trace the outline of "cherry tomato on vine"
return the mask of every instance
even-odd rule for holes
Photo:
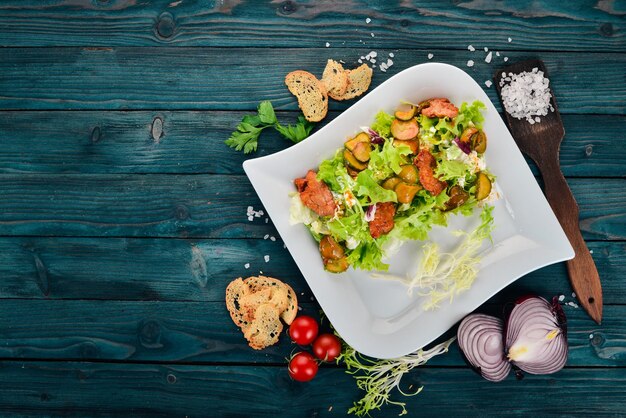
[[[303,346],[311,344],[314,341],[318,334],[319,328],[317,321],[312,317],[305,315],[301,315],[293,321],[289,328],[289,334],[291,339],[296,343]]]
[[[290,360],[288,368],[289,374],[294,381],[305,382],[312,380],[316,376],[318,369],[318,365],[314,357],[310,354],[306,352],[299,352]]]
[[[322,334],[317,338],[313,344],[313,352],[317,358],[323,361],[333,362],[341,353],[342,346],[340,341],[335,335],[331,334]]]

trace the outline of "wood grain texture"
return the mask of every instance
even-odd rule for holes
[[[231,320],[223,302],[170,302],[3,300],[0,314],[0,359],[62,359],[171,362],[268,363],[284,364],[290,353],[297,348],[284,332],[278,344],[261,351],[250,349],[240,331]],[[566,305],[565,309],[568,319],[569,366],[626,366],[626,306],[606,306],[606,318],[601,327],[594,324],[580,308],[573,308]],[[448,366],[465,366],[456,346],[447,355],[438,357],[429,365]],[[303,302],[304,313],[319,317],[319,305]],[[485,305],[479,311],[501,315],[502,305],[493,306]],[[322,330],[329,331],[328,326],[323,326]]]
[[[0,411],[27,416],[53,415],[82,416],[96,412],[98,416],[129,415],[150,417],[179,416],[206,416],[208,411],[214,416],[245,417],[323,417],[344,416],[352,403],[361,397],[353,378],[340,369],[323,368],[312,382],[306,384],[290,381],[284,367],[262,367],[186,366],[101,364],[66,362],[4,362],[0,374],[4,395],[0,401]],[[567,369],[550,376],[530,376],[520,382],[510,378],[498,384],[487,382],[466,369],[419,369],[406,378],[404,389],[424,385],[423,393],[413,397],[392,397],[406,402],[409,413],[427,417],[454,416],[461,411],[467,417],[502,416],[562,416],[565,410],[569,415],[622,416],[625,397],[626,373],[621,369]],[[390,405],[373,416],[396,416],[401,409]],[[456,389],[453,397],[450,393],[451,387]]]
[[[198,173],[243,174],[242,165],[244,159],[267,155],[289,147],[291,143],[272,131],[266,131],[259,141],[259,151],[249,157],[229,149],[223,143],[247,112],[205,111],[112,111],[108,112],[88,111],[75,112],[69,111],[0,111],[0,173],[79,173],[102,174],[151,173]],[[626,177],[626,117],[601,115],[563,115],[566,137],[561,147],[560,159],[565,176]],[[296,116],[295,112],[278,112],[280,122],[293,123]],[[319,127],[339,114],[333,111]],[[160,127],[160,135],[156,137],[155,127]]]
[[[0,241],[0,298],[89,299],[181,301],[223,301],[225,286],[234,278],[256,274],[260,271],[288,282],[306,302],[312,295],[297,267],[278,236],[275,242],[269,240],[205,240],[102,238],[82,238],[2,237]],[[597,242],[588,242],[594,259],[600,270],[608,304],[624,303],[626,295],[623,279],[626,275],[626,244],[622,242]],[[492,298],[491,303],[503,303],[517,296],[533,291],[548,296],[571,293],[564,264],[560,263],[528,274]],[[270,255],[269,263],[264,262],[264,255]],[[247,270],[245,263],[251,263]]]
[[[321,76],[327,58],[344,59],[348,67],[358,65],[357,58],[369,52],[371,48],[331,50],[327,48],[316,49],[184,48],[4,48],[0,49],[0,110],[63,109],[67,110],[86,109],[232,110],[255,109],[260,100],[272,99],[276,107],[285,110],[296,110],[296,101],[283,84],[284,77],[290,70],[305,69]],[[553,78],[552,84],[557,95],[562,113],[595,113],[624,114],[626,110],[626,54],[582,54],[554,52],[544,54],[543,58]],[[435,61],[453,64],[467,70],[480,85],[491,79],[495,69],[503,64],[504,55],[510,58],[509,62],[530,57],[528,52],[508,52],[489,64],[483,62],[484,52],[438,50],[395,50],[394,65],[385,73],[375,70],[372,85],[377,85],[402,69],[427,61],[427,52],[433,52]],[[345,110],[354,101],[334,102],[330,106],[331,110]],[[485,89],[492,101],[497,103],[494,87]],[[477,62],[472,68],[465,67],[470,58]],[[393,50],[379,50],[381,58]],[[602,77],[597,76],[597,68],[602,68]]]
[[[0,6],[0,46],[150,46],[154,45],[319,47],[328,41],[333,46],[380,48],[425,46],[442,48],[465,49],[469,42],[481,47],[544,50],[567,50],[586,51],[599,49],[621,51],[624,47],[624,7],[619,2],[578,0],[565,2],[541,1],[459,2],[421,1],[387,2],[369,1],[331,2],[282,1],[182,1],[160,0],[144,4],[133,1],[36,1],[4,0]],[[507,37],[513,37],[513,42],[508,44]]]
[[[265,216],[248,221],[246,214],[248,205],[262,210],[259,199],[245,176],[231,175],[100,175],[93,174],[63,175],[29,174],[23,175],[0,175],[0,189],[4,192],[0,203],[0,235],[87,236],[145,236],[234,238],[239,237],[260,238],[267,234],[276,235],[274,227],[265,221]],[[599,187],[595,179],[571,179],[570,186],[580,206],[581,228],[586,238],[619,240],[626,238],[626,196],[623,192],[626,179],[604,179]]]

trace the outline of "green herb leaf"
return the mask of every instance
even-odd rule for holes
[[[314,126],[314,124],[308,121],[301,115],[298,117],[297,124],[284,126],[276,122],[275,128],[281,135],[295,143],[301,142],[303,140],[308,137],[310,133]]]
[[[302,141],[309,136],[315,124],[308,121],[301,115],[299,116],[296,124],[292,125],[283,126],[279,124],[274,110],[270,101],[264,101],[259,104],[256,115],[245,115],[237,128],[225,142],[225,144],[238,151],[243,150],[245,154],[256,151],[258,146],[258,139],[263,129],[270,127],[274,127],[281,135],[295,143]]]
[[[261,122],[267,125],[273,125],[277,123],[277,119],[272,105],[270,101],[264,101],[259,104],[258,109],[258,116]]]

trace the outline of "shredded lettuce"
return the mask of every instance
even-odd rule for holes
[[[392,139],[391,130],[391,124],[394,118],[394,116],[385,112],[385,111],[380,110],[375,117],[375,122],[369,127],[373,130],[377,132],[380,136],[388,139]]]

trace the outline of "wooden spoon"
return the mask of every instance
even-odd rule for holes
[[[551,103],[554,110],[546,116],[540,116],[540,123],[531,124],[525,119],[517,119],[504,112],[507,121],[513,137],[522,152],[534,160],[540,171],[543,178],[545,195],[570,242],[575,252],[575,257],[566,263],[572,287],[580,303],[593,320],[601,324],[603,303],[601,283],[597,269],[579,229],[579,212],[577,204],[560,169],[559,162],[559,148],[565,133],[552,89],[550,86]],[[503,72],[517,74],[525,71],[530,72],[535,68],[544,73],[544,77],[549,78],[542,60],[529,60],[514,64],[496,72],[494,79],[497,90],[502,103],[500,82]]]

